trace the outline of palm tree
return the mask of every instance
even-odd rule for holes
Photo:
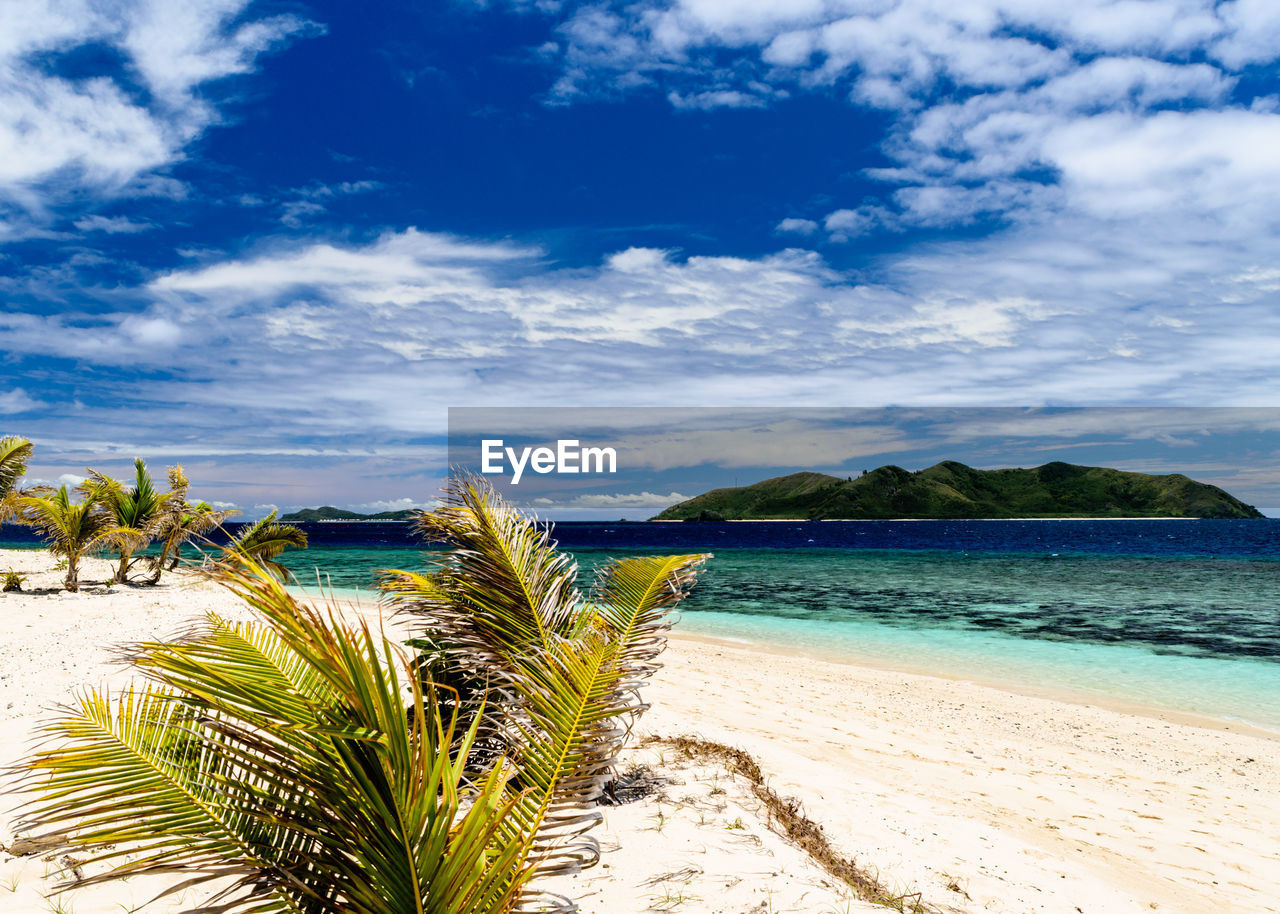
[[[224,583],[257,611],[257,622],[234,623],[211,614],[204,628],[176,642],[137,645],[135,662],[151,682],[114,696],[92,691],[42,730],[52,743],[29,759],[31,777],[47,791],[34,821],[115,867],[78,885],[150,873],[180,874],[182,887],[233,876],[234,883],[203,910],[308,914],[506,914],[529,879],[528,840],[511,839],[502,826],[521,795],[508,788],[512,771],[501,761],[473,780],[462,764],[476,733],[441,715],[433,691],[420,687],[406,652],[362,623],[355,627],[298,602],[262,566],[241,562],[220,567]]]
[[[119,555],[118,567],[114,577],[116,583],[127,584],[129,571],[134,561],[134,554],[149,544],[160,533],[160,525],[167,514],[174,499],[173,493],[163,494],[156,489],[143,460],[139,458],[135,460],[134,485],[127,487],[111,478],[92,470],[88,485],[95,490],[97,497],[112,515],[116,528],[112,538]]]
[[[45,799],[25,828],[45,828],[114,867],[89,881],[160,872],[189,876],[182,886],[234,875],[238,881],[211,909],[302,914],[505,914],[533,900],[533,876],[593,862],[583,831],[599,816],[592,808],[631,719],[643,708],[636,693],[663,646],[670,608],[686,593],[705,555],[616,560],[602,571],[589,599],[576,590],[573,560],[556,551],[548,531],[516,513],[481,482],[456,482],[448,506],[419,520],[419,530],[451,546],[429,573],[387,572],[388,599],[423,623],[437,653],[424,664],[370,629],[296,602],[271,570],[231,549],[214,574],[256,612],[257,622],[233,624],[212,614],[202,628],[174,642],[139,645],[134,660],[151,683],[113,698],[93,692],[43,729],[51,742],[27,763]],[[470,672],[492,684],[489,694],[458,695],[434,676],[434,667]],[[502,751],[476,751],[485,732],[500,738]]]
[[[16,511],[18,494],[17,483],[25,473],[27,464],[33,449],[31,442],[24,438],[14,436],[0,437],[0,523],[6,520]]]
[[[162,545],[158,553],[150,557],[153,575],[146,583],[157,584],[163,571],[175,568],[180,560],[181,546],[192,539],[203,536],[220,526],[226,519],[241,512],[233,510],[218,510],[202,500],[191,505],[187,500],[189,481],[180,464],[168,468],[170,495],[168,509],[157,523],[156,534]]]
[[[35,528],[46,542],[52,554],[66,559],[67,571],[64,583],[66,591],[75,592],[79,589],[78,570],[81,559],[89,552],[111,543],[117,530],[112,517],[95,498],[93,491],[84,491],[79,501],[72,502],[66,484],[55,491],[18,497],[17,502],[23,522]]]
[[[601,569],[589,595],[575,589],[577,569],[572,557],[558,551],[549,531],[509,506],[485,481],[462,475],[451,483],[444,506],[419,518],[416,529],[425,538],[450,547],[431,574],[385,571],[381,585],[392,605],[421,619],[430,648],[428,676],[461,685],[488,682],[495,687],[484,728],[515,761],[524,795],[512,814],[518,829],[536,833],[533,851],[542,873],[570,872],[594,861],[598,850],[584,833],[600,816],[594,809],[611,775],[611,767],[631,722],[644,708],[638,689],[656,668],[655,659],[664,648],[672,608],[687,594],[707,557],[701,554],[631,558],[612,561]]]
[[[223,550],[225,556],[251,559],[261,567],[281,580],[288,580],[291,574],[284,565],[274,560],[288,548],[306,549],[307,545],[307,536],[305,532],[294,526],[277,522],[277,511],[272,511],[269,515],[246,527],[233,537]]]

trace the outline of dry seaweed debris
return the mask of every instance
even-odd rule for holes
[[[744,750],[713,741],[687,736],[667,737],[649,736],[642,745],[662,745],[683,753],[691,759],[718,761],[731,773],[743,777],[767,813],[768,824],[795,844],[831,875],[850,887],[860,899],[906,914],[935,914],[936,909],[924,904],[921,893],[894,894],[877,876],[834,848],[820,825],[805,814],[798,800],[781,796],[769,786],[757,761]]]

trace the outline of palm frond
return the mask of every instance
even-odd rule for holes
[[[115,700],[94,694],[45,729],[60,742],[41,750],[30,763],[32,774],[43,780],[44,798],[32,825],[55,828],[66,840],[114,867],[97,880],[144,873],[181,873],[189,884],[232,875],[238,882],[219,910],[376,914],[499,914],[510,911],[529,876],[530,841],[515,840],[503,827],[524,795],[510,786],[511,768],[501,759],[474,780],[467,777],[465,762],[477,725],[459,735],[455,720],[441,718],[434,691],[419,684],[406,653],[362,624],[355,626],[298,602],[258,564],[239,559],[219,569],[222,581],[260,615],[254,624],[231,624],[214,616],[176,642],[139,645],[135,660],[155,685]]]
[[[135,474],[132,486],[128,486],[95,470],[89,469],[89,475],[82,487],[87,498],[101,503],[113,516],[115,529],[108,541],[110,546],[120,557],[115,579],[119,583],[127,583],[130,569],[134,563],[133,555],[161,535],[161,529],[174,510],[179,498],[176,492],[162,493],[157,490],[143,460],[139,458],[134,461]]]
[[[712,557],[708,554],[687,554],[683,555],[636,557],[613,560],[599,570],[592,595],[599,619],[620,645],[618,661],[625,669],[628,686],[635,688],[656,669],[655,659],[666,646],[665,634],[671,627],[671,611],[689,593],[706,561]]]
[[[161,542],[160,550],[147,558],[151,565],[152,575],[148,583],[157,584],[163,572],[175,568],[180,561],[182,545],[192,540],[203,537],[220,526],[227,519],[241,512],[230,509],[216,509],[203,500],[191,505],[185,499],[188,483],[180,465],[168,468],[172,498],[168,510],[157,526],[157,537]]]
[[[167,468],[167,475],[170,493],[178,503],[185,504],[190,482],[181,463]]]
[[[595,807],[633,717],[644,708],[637,692],[662,648],[670,610],[687,592],[707,555],[623,559],[608,566],[595,586],[595,602],[586,602],[575,587],[576,564],[556,549],[548,530],[510,507],[480,479],[461,476],[451,484],[444,507],[419,518],[418,530],[449,548],[432,574],[386,570],[379,583],[387,602],[423,621],[431,668],[470,682],[486,679],[497,689],[488,721],[513,759],[526,794],[506,826],[515,834],[532,833],[540,873],[567,872],[594,860],[594,843],[585,834],[599,817]]]
[[[294,526],[277,522],[277,511],[273,511],[268,515],[252,524],[233,537],[223,550],[224,556],[229,558],[236,557],[249,559],[281,580],[287,580],[291,574],[285,566],[275,560],[284,550],[292,548],[305,549],[307,545],[307,536],[305,532]]]
[[[30,772],[41,779],[42,800],[30,813],[29,826],[60,836],[67,843],[95,852],[95,861],[116,864],[109,873],[91,878],[95,882],[152,871],[174,869],[174,857],[182,858],[181,870],[199,873],[206,879],[255,873],[271,847],[255,849],[246,815],[238,802],[253,785],[240,780],[235,801],[225,792],[230,775],[241,776],[227,754],[204,751],[219,737],[201,709],[180,700],[175,693],[149,688],[125,691],[114,700],[105,693],[89,692],[62,716],[42,726],[40,733],[50,742],[27,761]],[[136,859],[114,863],[127,854]]]
[[[8,519],[16,509],[17,483],[25,474],[28,461],[33,451],[32,443],[27,439],[15,436],[0,437],[0,522]]]
[[[141,873],[181,874],[189,886],[228,876],[233,884],[208,910],[308,914],[501,914],[534,904],[534,872],[564,872],[592,862],[597,851],[587,832],[600,816],[595,807],[632,719],[644,708],[638,688],[655,667],[673,608],[689,590],[705,555],[621,559],[603,568],[587,602],[577,589],[574,561],[556,551],[548,530],[510,508],[478,479],[456,483],[451,503],[418,526],[450,548],[428,573],[387,571],[382,584],[388,601],[428,623],[415,658],[368,626],[300,602],[285,588],[272,557],[297,542],[271,514],[235,538],[212,573],[254,612],[255,622],[237,624],[214,614],[176,640],[135,645],[131,658],[150,684],[114,697],[92,692],[44,729],[50,741],[28,763],[44,794],[28,826],[47,828],[112,867],[94,881]],[[109,534],[116,517],[85,499],[73,505],[65,487],[27,507],[32,518],[48,507],[50,530],[68,541],[82,509]]]
[[[439,574],[454,604],[461,605],[474,621],[474,634],[510,647],[549,647],[552,635],[571,631],[579,601],[575,586],[577,566],[571,555],[558,551],[547,527],[529,519],[504,501],[488,484],[473,476],[459,475],[449,486],[444,506],[419,516],[414,529],[428,541],[448,543],[450,550]]]
[[[45,542],[51,553],[67,558],[68,568],[65,584],[68,590],[76,590],[78,586],[77,570],[80,559],[85,555],[105,545],[116,529],[108,512],[89,495],[75,502],[71,500],[68,488],[64,485],[57,490],[23,496],[16,501],[23,523],[33,527]]]

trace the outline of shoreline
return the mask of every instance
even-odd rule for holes
[[[1124,683],[1113,683],[1113,688],[1087,688],[1052,665],[1004,667],[1004,675],[975,668],[982,664],[995,669],[1001,660],[998,655],[986,658],[979,652],[961,658],[933,655],[914,663],[897,653],[834,646],[832,641],[827,647],[770,640],[745,632],[690,631],[686,623],[703,615],[703,611],[687,611],[668,633],[671,641],[690,641],[751,651],[759,655],[798,658],[850,667],[961,682],[998,690],[1014,695],[1046,699],[1079,706],[1093,707],[1205,728],[1252,734],[1280,741],[1280,720],[1265,713],[1252,719],[1217,708],[1196,707],[1178,703],[1178,694],[1158,695],[1161,683],[1167,688],[1168,673],[1164,680],[1156,680],[1156,695],[1124,690]],[[331,594],[337,601],[359,606],[364,613],[376,612],[377,592],[368,589],[342,588]],[[329,598],[313,585],[292,585],[289,590],[314,601]],[[1112,664],[1124,664],[1126,657],[1109,657]],[[1030,640],[1029,647],[1045,646],[1038,640]],[[1089,645],[1109,650],[1115,645]]]
[[[872,655],[847,656],[834,652],[828,654],[734,637],[721,637],[699,633],[680,632],[678,626],[667,634],[672,643],[689,642],[742,651],[769,657],[784,657],[849,668],[853,670],[892,674],[966,684],[1018,696],[1107,711],[1209,730],[1246,734],[1257,738],[1280,742],[1280,731],[1239,719],[1219,717],[1211,714],[1179,709],[1106,694],[1075,691],[1064,687],[1037,686],[1020,680],[975,676],[930,668],[898,664]]]
[[[1003,522],[1048,521],[1187,521],[1210,520],[1267,520],[1276,518],[1207,518],[1187,516],[1033,516],[1029,517],[944,517],[850,518],[729,518],[722,521],[700,521],[693,519],[651,519],[643,523],[823,523],[936,522]]]

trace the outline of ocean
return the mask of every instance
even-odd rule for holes
[[[1280,520],[1065,520],[1061,521],[906,521],[683,524],[633,523],[567,523],[556,526],[555,537],[578,558],[586,581],[591,568],[613,556],[706,550],[715,554],[693,595],[681,605],[680,632],[756,644],[818,657],[967,679],[1018,689],[1194,713],[1280,731]],[[283,557],[307,591],[315,592],[317,577],[339,595],[371,600],[377,568],[423,569],[431,554],[413,541],[407,525],[384,523],[307,524],[312,547]]]
[[[584,572],[613,556],[666,552],[709,551],[715,554],[693,595],[682,604],[680,632],[763,645],[818,657],[968,679],[1016,688],[1196,713],[1280,731],[1280,520],[1065,520],[1061,521],[911,521],[684,524],[567,523],[556,526],[555,537],[580,560]],[[375,600],[370,588],[377,568],[422,569],[431,556],[413,543],[404,524],[311,524],[311,549],[288,556],[287,564],[308,584],[320,573],[331,588]]]

